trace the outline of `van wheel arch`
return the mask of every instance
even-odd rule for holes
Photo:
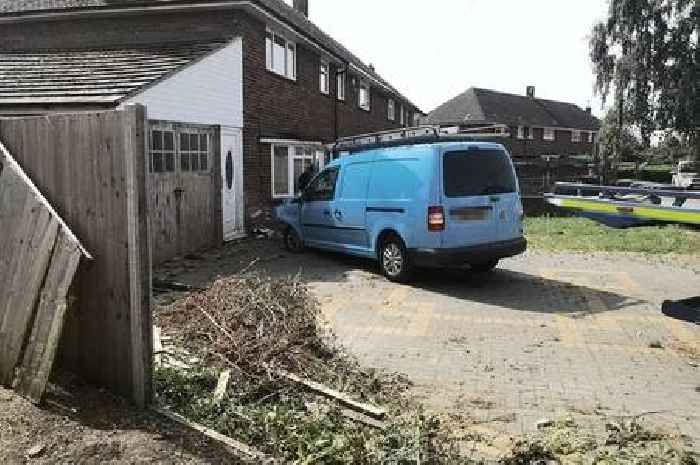
[[[398,239],[403,243],[405,248],[405,242],[401,236],[398,232],[392,229],[384,229],[378,236],[375,245],[375,252],[378,258],[379,258],[381,251],[381,247],[388,238],[394,237]]]
[[[402,237],[396,231],[390,230],[386,230],[381,233],[377,240],[377,259],[379,264],[379,268],[383,275],[391,281],[402,283],[409,281],[412,275],[412,269],[407,250],[406,245]]]

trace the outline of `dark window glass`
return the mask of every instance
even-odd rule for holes
[[[197,134],[191,134],[190,137],[190,150],[195,151],[197,151],[199,146],[199,138]]]
[[[175,159],[174,152],[168,152],[164,154],[165,162],[165,171],[169,172],[173,172],[175,169]]]
[[[180,150],[183,151],[189,151],[189,135],[187,134],[180,134]]]
[[[508,193],[516,192],[517,188],[515,175],[507,153],[501,150],[472,148],[468,150],[448,152],[444,155],[443,164],[444,188],[446,197],[456,197],[473,196]]]
[[[182,153],[181,151],[180,155],[181,167],[181,171],[189,171],[190,169],[190,157],[188,153]]]
[[[199,167],[201,171],[207,171],[208,169],[208,154],[206,153],[200,153],[200,165]]]
[[[202,151],[208,151],[208,138],[207,134],[202,134],[200,135],[200,139],[199,150]]]
[[[157,150],[162,150],[162,131],[152,131],[152,135],[151,139],[152,143],[152,149]]]
[[[163,155],[160,153],[154,153],[152,157],[153,159],[153,172],[163,172]]]
[[[173,151],[174,149],[174,134],[171,132],[165,132],[163,133],[164,141],[164,150],[169,151]]]
[[[192,153],[190,158],[191,168],[192,171],[198,171],[199,169],[199,157],[198,153]]]
[[[334,199],[334,196],[338,174],[337,168],[331,168],[318,175],[305,191],[304,198],[307,201],[330,201]]]

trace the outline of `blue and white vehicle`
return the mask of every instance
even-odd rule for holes
[[[436,129],[421,129],[419,135],[407,136],[405,129],[399,137],[380,132],[378,136],[361,136],[335,145],[343,156],[327,165],[298,197],[276,208],[276,216],[283,226],[285,245],[289,251],[300,252],[304,246],[350,254],[377,260],[384,275],[393,281],[406,281],[415,267],[457,267],[468,265],[475,271],[488,271],[496,267],[500,259],[522,253],[526,248],[522,222],[523,212],[515,170],[509,154],[501,144],[481,141],[473,135],[443,135]]]

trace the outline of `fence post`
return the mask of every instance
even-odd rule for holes
[[[132,399],[138,406],[144,408],[152,399],[152,365],[153,350],[151,292],[151,250],[148,219],[147,192],[147,124],[146,107],[138,103],[125,106],[124,117],[124,138],[126,173],[129,275],[130,295],[130,336],[132,383]]]

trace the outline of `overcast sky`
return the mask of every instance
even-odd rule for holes
[[[515,93],[524,93],[527,85],[535,85],[537,96],[576,103],[582,107],[591,104],[595,114],[601,115],[600,99],[594,98],[592,69],[588,56],[588,38],[594,22],[605,17],[607,0],[309,0],[310,19],[366,62],[374,64],[378,72],[426,112],[473,86]]]

